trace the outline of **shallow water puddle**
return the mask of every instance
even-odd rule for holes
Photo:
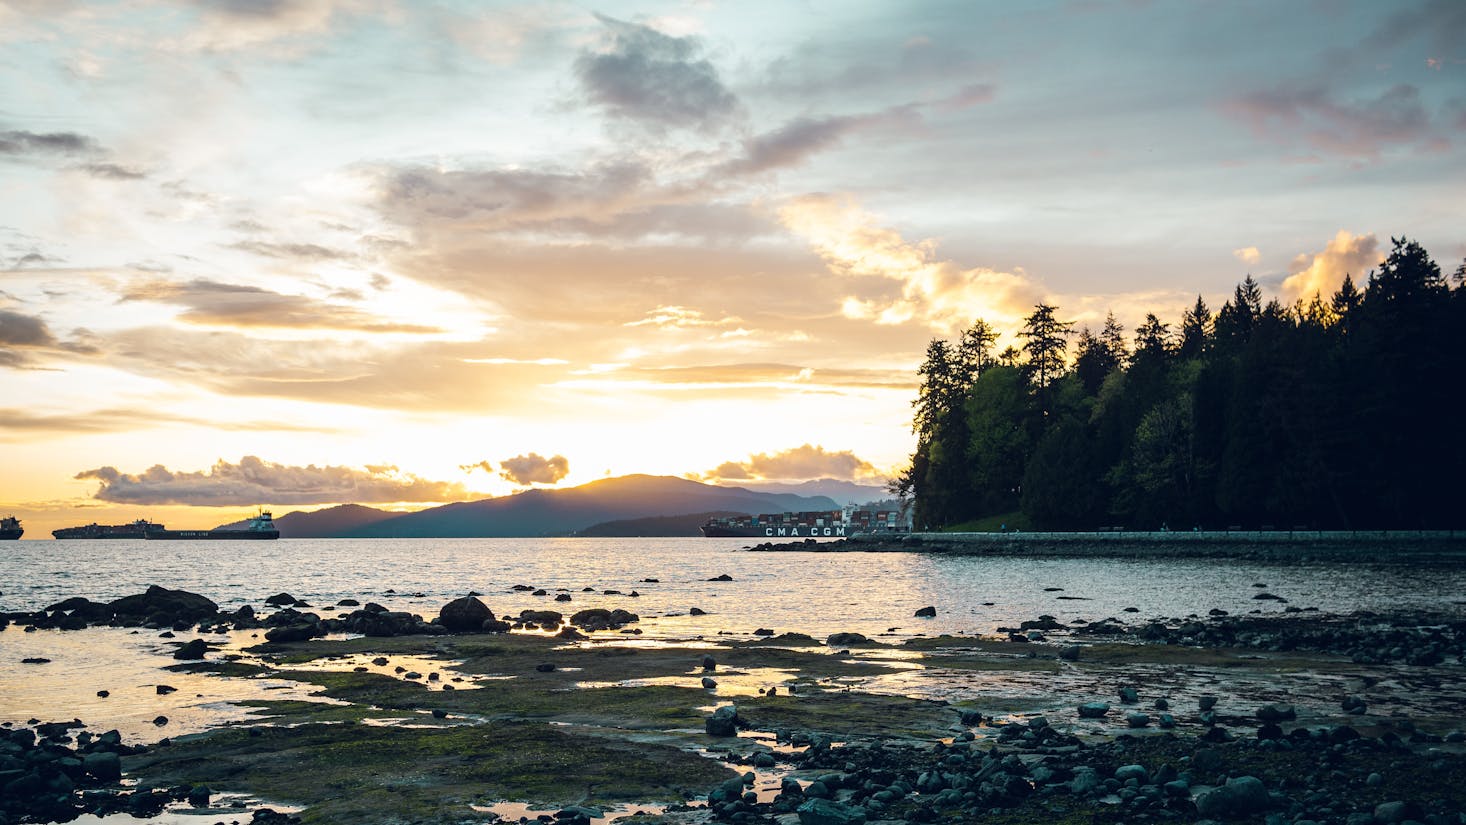
[[[715,688],[705,688],[710,695],[727,696],[752,696],[764,694],[770,688],[783,687],[787,693],[787,686],[796,682],[799,677],[795,671],[776,668],[748,668],[707,672],[699,668],[682,675],[613,681],[587,681],[575,683],[574,689],[590,689],[614,687],[645,687],[650,686],[701,687],[703,677],[710,677],[717,683]]]
[[[43,664],[19,665],[5,681],[5,691],[0,696],[0,722],[24,724],[33,718],[48,722],[82,718],[95,733],[115,727],[127,742],[152,742],[165,737],[198,732],[249,719],[250,710],[233,703],[246,700],[287,699],[322,701],[310,694],[317,688],[278,678],[170,672],[164,669],[181,663],[171,657],[174,647],[151,631],[138,633],[122,628],[92,628],[85,631],[40,631],[26,633],[16,626],[0,631],[0,647],[16,659],[39,657],[51,660]],[[194,634],[179,634],[172,642],[188,641]]]
[[[273,663],[266,657],[253,659],[258,663],[287,670],[322,672],[369,672],[419,684],[430,690],[471,690],[483,687],[480,683],[514,677],[498,675],[475,675],[461,673],[453,669],[464,663],[423,655],[384,654],[363,653],[322,658],[279,665]]]

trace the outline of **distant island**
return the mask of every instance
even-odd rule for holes
[[[1336,293],[1286,306],[1275,299],[1264,304],[1259,285],[1249,275],[1215,315],[1200,296],[1174,327],[1150,313],[1129,341],[1112,314],[1100,330],[1079,329],[1074,360],[1069,357],[1073,328],[1052,305],[1038,304],[1017,335],[1024,344],[996,353],[997,331],[980,319],[954,341],[932,340],[925,354],[915,415],[916,451],[891,490],[911,502],[915,530],[1451,529],[1466,526],[1466,510],[1459,502],[1460,470],[1466,463],[1466,429],[1458,423],[1463,389],[1466,385],[1466,262],[1448,280],[1423,248],[1408,239],[1393,239],[1393,249],[1360,290],[1347,275]]]
[[[614,537],[697,536],[699,527],[712,516],[810,511],[833,511],[866,495],[873,501],[882,497],[883,489],[830,480],[793,486],[803,490],[827,489],[843,497],[839,500],[825,495],[805,495],[714,485],[672,476],[631,475],[600,480],[567,489],[533,489],[507,496],[445,505],[409,513],[386,511],[356,504],[346,504],[311,512],[293,511],[274,520],[282,538],[434,538],[584,536]],[[790,488],[770,485],[776,491]]]

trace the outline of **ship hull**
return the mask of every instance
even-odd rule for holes
[[[726,525],[704,525],[701,529],[704,537],[719,538],[843,538],[851,533],[845,525],[825,526],[803,525],[798,524],[782,525],[769,524],[745,527]]]
[[[23,529],[9,529],[7,530],[0,530],[0,540],[16,540],[20,539],[24,532]]]
[[[279,530],[230,530],[208,531],[169,530],[165,531],[148,532],[144,537],[149,540],[274,540],[279,538]]]

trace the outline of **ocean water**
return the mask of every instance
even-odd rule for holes
[[[0,549],[0,611],[33,610],[74,595],[104,601],[143,591],[150,583],[202,593],[229,610],[248,603],[262,610],[266,597],[284,590],[324,611],[345,597],[433,616],[443,603],[474,590],[499,615],[546,607],[568,613],[588,607],[621,607],[642,615],[645,634],[679,637],[766,628],[821,636],[838,631],[898,634],[983,633],[1046,613],[1064,621],[1124,616],[1123,608],[1136,607],[1140,616],[1182,616],[1218,608],[1234,612],[1284,610],[1281,603],[1253,600],[1261,585],[1293,606],[1337,612],[1410,608],[1465,612],[1466,568],[1376,564],[1275,564],[1205,559],[1163,560],[962,557],[901,553],[745,552],[746,539],[663,538],[659,539],[331,539],[246,542],[45,541],[8,543]],[[914,619],[913,612],[927,604],[938,608],[935,619]],[[538,597],[511,589],[515,584],[544,588],[550,595]],[[559,591],[569,592],[572,602],[553,602]],[[709,615],[687,616],[694,605]],[[733,582],[708,581],[725,573]]]
[[[855,631],[894,642],[922,634],[986,634],[1047,613],[1061,621],[1204,614],[1210,609],[1277,613],[1292,605],[1334,613],[1415,608],[1466,614],[1466,569],[1447,566],[1276,564],[1214,560],[1140,560],[962,557],[899,553],[745,552],[746,539],[382,539],[245,542],[44,541],[7,543],[0,551],[0,611],[33,610],[74,595],[104,601],[143,591],[150,583],[202,593],[228,611],[247,603],[264,610],[267,596],[283,591],[310,602],[321,615],[331,615],[337,601],[348,597],[434,617],[442,604],[473,590],[500,616],[535,607],[568,613],[588,607],[624,608],[639,614],[641,635],[618,641],[747,639],[757,629],[801,632],[820,638],[837,631]],[[15,625],[0,633],[0,722],[81,718],[98,731],[117,726],[128,738],[148,741],[242,719],[239,698],[304,698],[307,694],[295,683],[191,676],[166,672],[174,645],[195,635],[160,638],[157,631],[111,628],[27,633]],[[238,652],[259,640],[257,630],[208,637]],[[914,682],[895,672],[887,689],[911,693]],[[1254,601],[1260,585],[1288,602]],[[924,679],[920,692],[943,697],[941,684]],[[513,590],[514,584],[546,589],[546,597]],[[917,608],[935,606],[936,618],[913,618]],[[52,660],[42,665],[20,664],[32,656]],[[552,601],[556,592],[569,593],[570,603]],[[158,696],[159,682],[179,690]],[[169,717],[166,727],[152,724],[159,714]],[[726,573],[733,581],[709,581]],[[689,616],[692,606],[708,615]]]

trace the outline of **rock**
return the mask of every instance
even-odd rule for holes
[[[1418,805],[1403,801],[1387,801],[1376,806],[1373,812],[1374,821],[1378,823],[1400,823],[1409,820],[1417,820],[1425,818],[1423,812]]]
[[[708,735],[722,737],[730,737],[736,735],[739,720],[736,705],[724,705],[716,709],[713,714],[705,719],[705,730]]]
[[[114,752],[93,752],[82,757],[83,767],[87,774],[101,781],[110,782],[119,780],[121,776],[121,767],[120,756]]]
[[[98,690],[95,694],[100,698],[108,698],[110,695],[110,691],[103,689],[104,690]]]
[[[1225,785],[1208,791],[1200,795],[1195,801],[1198,812],[1204,817],[1226,819],[1246,816],[1267,810],[1271,805],[1271,800],[1266,787],[1260,779],[1250,776],[1242,776],[1229,779]]]
[[[765,628],[759,628],[753,631],[753,635],[758,636],[773,636],[775,632],[771,629]]]
[[[1367,777],[1365,783],[1367,787],[1375,788],[1380,787],[1383,783],[1383,776],[1377,772],[1372,772]]]
[[[1293,706],[1288,704],[1268,704],[1258,708],[1255,715],[1261,721],[1274,723],[1282,721],[1296,720],[1296,712]]]
[[[1125,704],[1136,704],[1139,700],[1138,691],[1133,687],[1126,686],[1119,689],[1118,694],[1120,701]]]
[[[1279,596],[1264,591],[1254,594],[1253,599],[1256,600],[1266,600],[1277,601],[1281,603],[1286,603],[1287,600]]]
[[[932,618],[936,616],[936,608],[933,606],[927,606],[916,610],[913,617]]]
[[[559,602],[571,602],[572,598],[570,594],[566,593],[560,593],[555,596],[554,601]]]
[[[492,618],[484,620],[480,628],[483,632],[496,633],[501,633],[509,631],[511,627],[509,623],[497,619]],[[573,633],[574,631],[569,628],[565,628],[565,631],[569,631]]]
[[[1213,709],[1216,705],[1218,701],[1218,697],[1213,695],[1203,695],[1198,698],[1198,706],[1200,711],[1208,711]]]
[[[1132,728],[1145,728],[1150,724],[1151,718],[1148,714],[1141,712],[1132,712],[1126,715],[1127,725]]]
[[[1355,695],[1347,695],[1341,702],[1341,709],[1345,712],[1354,715],[1359,715],[1364,714],[1367,710],[1367,704],[1363,698]]]
[[[299,623],[272,628],[265,633],[265,637],[268,641],[283,643],[304,641],[319,636],[325,635],[325,631],[319,623]]]
[[[1068,784],[1070,792],[1077,796],[1086,796],[1096,791],[1102,785],[1096,771],[1088,766],[1080,766],[1075,772],[1073,779]]]
[[[207,650],[207,643],[202,639],[195,639],[180,646],[173,654],[173,658],[181,660],[195,660],[204,658]]]
[[[1087,702],[1078,706],[1078,713],[1081,718],[1101,718],[1107,715],[1111,708],[1110,704],[1103,702]]]
[[[1113,777],[1123,783],[1131,779],[1135,779],[1141,784],[1148,784],[1150,776],[1148,771],[1144,766],[1137,764],[1131,764],[1122,766],[1116,769]]]
[[[171,590],[153,585],[143,593],[124,597],[109,603],[108,607],[123,626],[134,626],[150,623],[161,625],[172,625],[183,623],[187,626],[217,614],[217,604],[201,595],[181,590]]]
[[[557,666],[552,663],[541,663],[536,665],[535,670],[538,672],[545,673],[554,672]]]
[[[169,719],[164,715],[159,715],[152,720],[153,724],[160,727],[169,724]]]
[[[1058,659],[1069,661],[1076,661],[1080,658],[1081,648],[1076,645],[1071,645],[1061,648],[1058,654]]]
[[[853,632],[838,632],[827,637],[825,644],[831,647],[846,647],[858,645],[869,644],[871,640],[862,634]]]
[[[470,632],[482,630],[486,621],[495,619],[494,612],[476,597],[465,596],[445,604],[439,611],[437,623],[454,632]]]
[[[290,594],[286,592],[281,592],[267,598],[264,603],[271,606],[291,606],[297,604],[298,600]]]
[[[176,692],[177,688],[166,684],[158,684],[155,688],[155,693],[158,695],[167,695]]]
[[[1164,698],[1157,698],[1153,704],[1153,709],[1165,711],[1169,709],[1169,702]]]
[[[1160,727],[1164,729],[1172,729],[1176,727],[1177,722],[1174,716],[1169,713],[1161,713],[1158,717],[1157,722]]]
[[[864,809],[826,799],[815,798],[806,800],[796,809],[800,825],[863,825],[868,821]]]
[[[689,615],[694,616],[699,616],[706,615],[706,611],[703,610],[697,607],[692,607],[689,611]]]
[[[717,682],[710,677],[705,676],[701,678],[701,684],[704,689],[717,689]]]
[[[560,612],[549,610],[540,610],[526,609],[519,614],[519,620],[523,622],[531,622],[552,629],[563,622],[563,616]]]
[[[706,581],[719,582],[726,582],[733,581],[733,578],[729,575],[725,573],[715,577],[709,579]]]
[[[705,654],[702,658],[701,663],[702,670],[706,672],[713,672],[716,668],[716,661],[713,656]]]
[[[202,808],[208,806],[210,798],[213,793],[209,787],[204,785],[191,787],[186,796],[186,801],[195,808]]]

